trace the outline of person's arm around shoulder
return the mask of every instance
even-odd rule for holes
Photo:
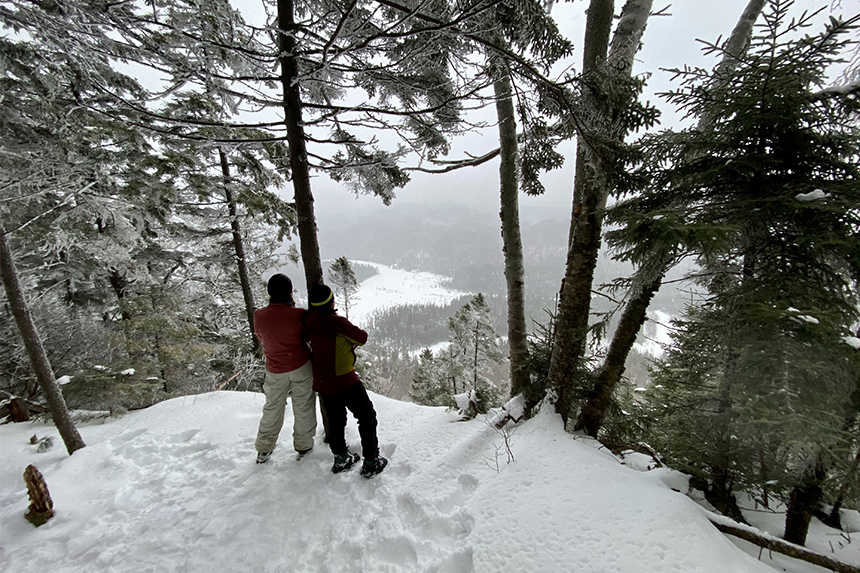
[[[337,334],[342,335],[356,345],[364,345],[367,341],[368,337],[368,333],[353,324],[346,318],[337,316],[337,327],[336,325]]]

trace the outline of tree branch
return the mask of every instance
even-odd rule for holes
[[[829,569],[838,573],[860,573],[860,568],[811,551],[805,548],[762,533],[751,527],[736,524],[727,518],[709,513],[708,518],[715,527],[722,532],[743,539],[760,547],[773,551]]]

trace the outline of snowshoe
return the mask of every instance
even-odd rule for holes
[[[360,455],[348,451],[344,453],[336,455],[331,471],[336,474],[350,469],[355,463],[359,461]]]
[[[386,458],[380,456],[374,459],[365,459],[365,460],[360,471],[361,476],[369,479],[382,472],[389,462]]]
[[[272,454],[272,452],[261,452],[257,454],[256,463],[259,464],[263,464],[267,462]]]

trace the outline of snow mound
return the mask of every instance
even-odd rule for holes
[[[821,189],[816,189],[812,191],[807,193],[801,193],[796,195],[795,199],[801,202],[808,202],[822,199],[830,197],[830,193],[827,193]]]

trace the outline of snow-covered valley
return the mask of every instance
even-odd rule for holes
[[[470,294],[452,289],[447,286],[451,279],[434,273],[401,269],[378,263],[365,261],[354,261],[354,263],[371,267],[378,273],[361,282],[358,292],[350,312],[350,319],[357,324],[366,323],[375,312],[393,307],[420,304],[428,304],[443,306],[462,296]]]

